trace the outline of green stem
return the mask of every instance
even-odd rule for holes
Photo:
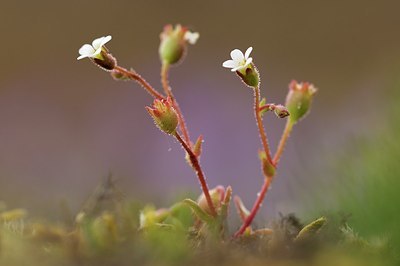
[[[273,164],[276,166],[279,162],[280,159],[282,155],[286,144],[291,132],[293,128],[293,123],[292,123],[290,118],[287,120],[285,128],[280,140],[277,150],[273,159]]]

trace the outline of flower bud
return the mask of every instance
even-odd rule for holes
[[[269,161],[266,155],[265,151],[262,151],[260,150],[258,155],[261,162],[263,174],[268,177],[271,177],[275,175],[276,169],[274,165]]]
[[[290,115],[290,114],[286,107],[282,105],[276,105],[274,111],[275,114],[280,118],[284,118]]]
[[[91,44],[84,44],[79,50],[80,56],[76,59],[79,60],[85,58],[89,58],[91,61],[104,70],[109,71],[113,70],[117,64],[116,59],[110,54],[108,49],[104,46],[113,38],[109,35],[95,39]]]
[[[209,191],[211,198],[211,199],[216,210],[218,210],[221,206],[221,204],[224,199],[225,192],[225,188],[222,186],[220,185]],[[207,213],[211,215],[212,215],[212,213],[210,209],[207,201],[203,192],[202,195],[198,198],[197,202],[201,209],[202,209]]]
[[[254,64],[251,64],[246,67],[246,68],[236,71],[236,72],[245,84],[252,88],[258,87],[260,82],[259,73],[257,69]]]
[[[180,25],[179,24],[174,27],[170,24],[165,26],[163,31],[160,36],[161,41],[159,49],[160,58],[163,63],[171,65],[179,62],[183,57],[185,53],[187,47],[187,43],[195,44],[200,34],[190,32],[187,28]]]
[[[301,119],[308,113],[310,109],[313,96],[318,90],[311,84],[307,82],[301,83],[295,82],[297,81],[292,81],[289,85],[289,91],[286,100],[286,107],[290,114],[290,119],[292,123],[296,123]]]
[[[162,131],[168,134],[174,134],[176,130],[178,123],[178,117],[176,112],[172,105],[171,99],[168,97],[166,100],[162,99],[163,100],[155,99],[153,104],[153,108],[147,106],[146,109],[153,119],[157,127]]]
[[[106,71],[112,71],[115,67],[117,64],[117,62],[115,58],[109,53],[107,49],[103,46],[100,54],[101,56],[101,58],[90,58],[92,62],[98,66],[102,69]]]

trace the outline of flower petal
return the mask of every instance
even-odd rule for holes
[[[102,46],[109,42],[112,38],[112,37],[113,36],[109,35],[105,37],[104,38],[102,42],[101,45]]]
[[[245,58],[246,60],[249,58],[251,51],[252,53],[253,47],[250,47],[246,50],[245,54]]]
[[[237,63],[233,60],[225,60],[227,61],[223,62],[222,66],[226,68],[233,68],[237,67]]]
[[[102,47],[99,48],[93,53],[91,57],[94,58],[102,59],[102,56],[100,55],[102,50]]]
[[[79,50],[79,54],[82,56],[78,57],[78,60],[85,57],[91,56],[95,51],[91,45],[87,44],[83,45]]]
[[[93,48],[96,50],[98,49],[111,40],[113,38],[109,35],[105,37],[102,37],[95,39],[92,43]]]
[[[81,55],[76,59],[79,60],[90,56],[88,55]]]
[[[238,65],[237,67],[231,69],[232,72],[235,72],[244,68],[246,68],[242,65]]]
[[[243,66],[244,67],[246,67],[251,64],[253,59],[251,57],[249,58],[248,58]]]
[[[238,49],[234,49],[230,54],[232,59],[235,61],[240,61],[244,59],[244,56],[242,52]]]
[[[194,32],[189,31],[185,32],[184,39],[185,40],[192,45],[194,45],[197,41],[200,35],[198,32]]]
[[[93,39],[92,45],[95,50],[96,50],[101,47],[101,43],[104,41],[102,40],[106,37],[102,37],[95,39],[94,41]]]

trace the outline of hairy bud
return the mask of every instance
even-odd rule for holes
[[[310,109],[311,105],[312,99],[317,90],[313,85],[307,82],[301,83],[295,82],[297,81],[292,81],[289,85],[289,91],[286,100],[286,107],[290,114],[290,119],[292,123],[297,123],[301,119],[307,115]]]
[[[178,117],[176,112],[172,105],[171,99],[168,96],[167,100],[161,99],[163,100],[155,99],[152,107],[146,107],[146,109],[150,115],[153,119],[157,127],[162,131],[168,134],[174,134],[176,130],[178,123]]]

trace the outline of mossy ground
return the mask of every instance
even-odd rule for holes
[[[222,227],[217,232],[198,220],[187,205],[178,203],[168,210],[173,210],[160,222],[155,218],[144,223],[138,217],[158,212],[153,206],[146,206],[126,200],[118,196],[108,180],[92,196],[77,215],[75,221],[69,222],[50,223],[42,220],[38,222],[28,217],[23,209],[5,210],[1,213],[2,223],[0,231],[0,265],[12,266],[17,265],[139,265],[309,265],[394,265],[392,251],[385,240],[369,242],[359,237],[347,225],[344,219],[330,217],[317,220],[306,225],[293,215],[283,216],[272,224],[270,230],[254,230],[237,239],[232,239],[228,230]]]

